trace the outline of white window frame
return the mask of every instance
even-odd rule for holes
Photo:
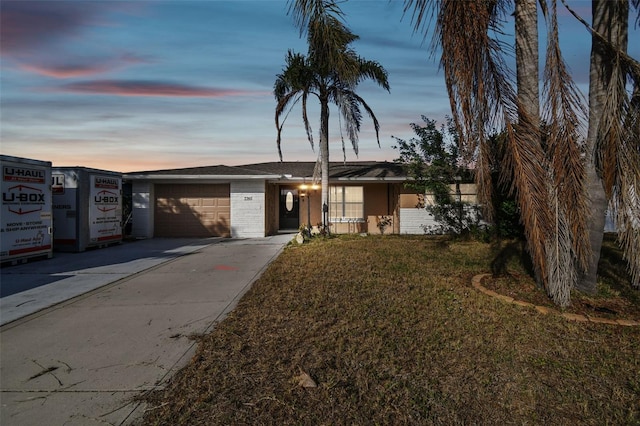
[[[364,222],[364,186],[344,185],[331,185],[329,188],[329,221],[333,223],[343,223]],[[348,201],[345,197],[346,188],[360,189],[361,193],[361,201]],[[359,206],[361,216],[357,217],[346,215],[349,206]],[[339,190],[341,196],[337,197],[336,195]],[[342,201],[333,201],[338,198]],[[334,211],[339,208],[339,212]]]

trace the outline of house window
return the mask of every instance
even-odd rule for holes
[[[364,221],[364,199],[362,186],[330,186],[329,197],[329,218],[332,222],[355,221]]]

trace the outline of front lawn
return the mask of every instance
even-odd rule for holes
[[[544,315],[531,308],[506,303],[479,292],[470,285],[473,275],[490,272],[497,255],[496,246],[477,242],[453,242],[441,237],[387,236],[344,236],[287,247],[224,321],[206,336],[196,336],[200,346],[191,363],[175,375],[165,390],[148,395],[144,425],[268,424],[273,425],[323,424],[329,425],[422,424],[640,424],[640,327],[574,322],[557,315]],[[515,257],[505,262],[511,286],[519,279],[524,286],[533,283]],[[630,297],[624,314],[640,313],[639,299]]]

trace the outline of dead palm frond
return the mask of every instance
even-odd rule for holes
[[[618,68],[623,64],[617,63],[613,66],[616,80],[611,82],[609,96],[605,105],[605,115],[606,119],[602,121],[603,135],[597,142],[597,149],[600,154],[597,158],[598,169],[601,170],[606,193],[618,227],[618,240],[622,248],[632,276],[632,282],[635,287],[640,288],[640,145],[640,109],[638,102],[630,100],[620,77],[626,73]],[[614,114],[611,110],[614,104],[619,106]],[[614,161],[615,167],[609,165]]]
[[[462,151],[470,155],[476,155],[476,181],[481,202],[486,206],[490,206],[492,188],[488,141],[490,132],[501,128],[505,130],[506,146],[502,177],[516,195],[529,247],[538,276],[546,284],[546,274],[545,238],[551,232],[551,219],[548,209],[546,181],[545,157],[539,141],[540,137],[537,117],[527,117],[519,103],[510,79],[512,74],[503,62],[503,45],[490,34],[495,31],[500,32],[499,23],[504,10],[499,2],[442,0],[439,4],[439,11],[434,44],[440,45],[442,49],[441,63],[450,97],[454,120],[460,130]],[[484,211],[488,218],[492,217],[491,211]]]
[[[639,111],[640,63],[626,53],[628,38],[628,2],[611,2],[606,4],[609,19],[615,24],[606,27],[610,34],[602,34],[597,31],[563,1],[565,6],[589,31],[607,59],[607,69],[608,81],[603,82],[606,95],[601,114],[597,118],[599,122],[592,155],[596,168],[601,176],[610,208],[614,213],[618,230],[618,240],[622,248],[632,276],[633,285],[640,289],[640,202],[638,194],[640,186],[640,136]],[[640,1],[634,0],[630,4],[637,9],[640,17]]]
[[[555,232],[548,248],[550,274],[549,285],[554,290],[549,292],[559,305],[567,305],[570,300],[570,289],[576,286],[578,277],[577,268],[582,273],[587,270],[591,253],[588,236],[587,219],[588,214],[584,162],[582,145],[586,114],[582,97],[567,69],[560,51],[556,0],[552,0],[550,10],[545,2],[541,2],[548,29],[544,81],[543,120],[546,125],[546,151],[549,164],[550,188],[550,208],[555,218]]]

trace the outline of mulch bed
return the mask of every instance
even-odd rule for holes
[[[638,303],[638,295],[633,295],[634,290],[630,288],[630,283],[618,283],[620,287],[627,285],[623,292],[609,289],[605,291],[601,290],[593,295],[584,294],[573,290],[571,297],[571,304],[565,308],[558,308],[545,293],[544,289],[540,288],[531,277],[523,274],[512,274],[507,276],[485,278],[481,284],[486,288],[521,301],[558,310],[563,312],[593,317],[599,317],[611,319],[626,319],[640,321],[640,303]],[[599,286],[606,287],[605,283]]]

